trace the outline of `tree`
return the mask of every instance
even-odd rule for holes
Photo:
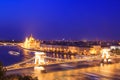
[[[6,76],[3,80],[39,80],[37,78],[33,78],[30,76],[23,76],[15,74],[10,75]]]
[[[3,66],[1,62],[0,63],[0,80],[4,80],[6,74],[6,70]]]
[[[7,72],[6,67],[5,69],[0,61],[0,80],[39,80],[36,78],[34,78],[30,76],[23,76],[14,74],[10,75],[7,75],[6,77],[6,70]]]

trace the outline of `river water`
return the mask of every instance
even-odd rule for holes
[[[23,61],[32,57],[33,56],[35,55],[33,53],[28,51],[29,50],[24,50],[18,47],[14,46],[0,46],[0,61],[4,64],[2,65],[6,66],[17,63],[18,62]],[[21,53],[17,55],[13,55],[8,52],[10,51],[14,51],[19,53]]]
[[[72,69],[68,68],[68,69],[63,67],[63,68],[62,72],[61,70],[55,71],[57,70],[53,71],[55,70],[51,71],[53,72],[41,73],[39,69],[34,70],[34,69],[31,68],[31,69],[18,70],[10,72],[10,73],[15,74],[21,74],[25,75],[28,74],[34,76],[32,77],[37,77],[38,79],[39,80],[120,80],[120,63],[115,63],[117,64],[109,64],[103,65],[92,67],[80,68],[76,69]]]
[[[120,80],[120,63],[114,63],[116,64],[112,64],[100,65],[95,67],[81,68],[74,69],[70,68],[66,68],[62,67],[63,68],[61,72],[61,70],[54,70],[50,72],[45,73],[41,73],[39,69],[39,68],[35,70],[32,68],[33,69],[28,69],[18,70],[10,72],[10,73],[17,74],[29,74],[35,77],[38,77],[39,80]],[[34,56],[34,53],[30,52],[26,50],[24,50],[18,47],[12,46],[0,46],[0,60],[3,64],[5,66],[9,65],[22,61],[26,60]],[[21,53],[18,55],[13,55],[9,54],[9,51],[15,51]]]
[[[39,80],[49,80],[47,79],[52,80],[120,80],[120,63],[116,63],[118,64],[112,64],[101,66],[92,67],[79,69],[73,69],[62,71],[47,73],[43,74],[38,72],[38,71],[39,70],[35,71],[37,77],[38,75]]]

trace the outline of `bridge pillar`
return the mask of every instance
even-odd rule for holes
[[[35,52],[35,62],[34,71],[38,71],[37,72],[41,71],[45,71],[46,72],[45,68],[41,65],[44,65],[45,63],[45,58],[44,60],[45,54],[44,52]]]
[[[45,54],[44,52],[35,52],[35,65],[38,66],[44,64],[45,64],[45,58],[44,60]]]
[[[110,56],[109,51],[111,50],[107,49],[103,49],[102,52],[102,61],[103,63],[106,62],[108,63],[108,60]]]

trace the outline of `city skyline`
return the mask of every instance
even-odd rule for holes
[[[49,80],[104,80],[102,79],[111,80],[120,80],[120,72],[119,74],[120,66],[120,0],[1,0],[0,3],[0,80]]]
[[[120,6],[120,2],[119,0],[113,1],[103,0],[105,1],[88,1],[90,0],[83,1],[75,0],[77,1],[72,0],[70,1],[66,0],[62,1],[54,1],[56,0],[48,1],[34,1],[30,0],[22,1],[18,1],[12,0],[14,1],[0,1],[0,11],[1,9],[0,18],[0,40],[10,40],[14,39],[17,40],[21,40],[25,39],[25,37],[30,35],[32,33],[35,38],[43,40],[62,40],[63,38],[66,40],[85,40],[83,39],[90,40],[120,40],[119,33],[120,25],[119,20],[120,22]]]

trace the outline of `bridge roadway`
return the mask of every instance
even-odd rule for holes
[[[0,42],[0,46],[17,46],[19,44],[21,43],[17,43],[9,42]]]
[[[89,57],[77,59],[74,59],[70,60],[72,59],[68,59],[54,58],[45,56],[44,58],[47,59],[52,60],[44,63],[44,64],[39,65],[40,66],[50,65],[57,64],[68,63],[73,62],[77,62],[80,61],[78,62],[90,61],[97,60],[101,60],[101,58],[96,57],[98,56],[94,57]],[[4,67],[9,71],[12,70],[22,69],[29,68],[36,66],[38,66],[35,64],[34,63],[35,57],[32,57],[32,58],[25,61],[20,62],[9,66]],[[53,62],[53,60],[54,60],[54,61]]]

